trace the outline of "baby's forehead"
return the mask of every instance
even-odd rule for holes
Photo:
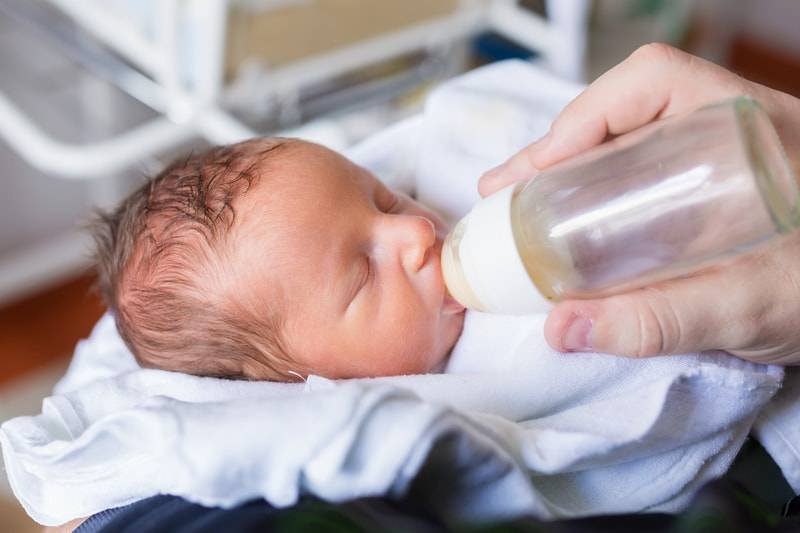
[[[345,237],[345,229],[351,220],[344,224],[342,214],[359,215],[350,208],[357,202],[364,202],[356,196],[372,192],[374,178],[342,157],[321,147],[312,145],[296,147],[258,169],[262,174],[237,207],[237,215],[228,249],[228,268],[232,273],[231,282],[239,286],[245,285],[255,299],[269,302],[276,287],[291,294],[293,305],[306,300],[303,291],[314,286],[322,272],[330,270],[326,260]]]
[[[273,205],[282,203],[287,205],[307,203],[305,201],[320,202],[319,207],[325,206],[328,200],[337,199],[345,195],[354,196],[373,195],[377,189],[386,188],[372,173],[348,160],[343,156],[324,147],[310,143],[300,142],[289,151],[284,152],[279,159],[265,163],[259,168],[260,178],[253,198],[249,203],[261,204],[268,196]]]
[[[237,202],[235,206],[237,212],[235,233],[239,234],[235,240],[247,239],[270,240],[303,238],[302,230],[315,228],[345,213],[351,213],[355,205],[363,205],[377,194],[382,185],[371,173],[356,165],[337,153],[318,145],[298,141],[278,156],[262,163],[257,167],[258,178],[250,189]]]

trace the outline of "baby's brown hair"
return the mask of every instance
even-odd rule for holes
[[[237,144],[217,147],[177,160],[129,196],[113,212],[99,213],[93,226],[99,289],[114,316],[119,333],[142,366],[216,377],[290,379],[290,362],[281,333],[280,302],[273,302],[268,313],[254,312],[226,290],[221,280],[225,272],[228,238],[237,216],[233,202],[262,179],[269,163],[295,142],[285,139],[255,139]]]

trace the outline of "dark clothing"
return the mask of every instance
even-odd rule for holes
[[[260,499],[248,502],[231,509],[207,508],[173,496],[155,496],[124,507],[108,510],[91,517],[77,529],[77,533],[199,533],[271,531],[284,532],[369,532],[376,531],[424,533],[446,531],[461,531],[466,533],[517,532],[569,533],[630,531],[660,533],[703,533],[800,532],[800,498],[790,499],[782,513],[781,505],[794,495],[770,458],[758,444],[751,440],[746,444],[729,473],[723,479],[712,482],[699,491],[688,508],[678,515],[658,513],[601,516],[550,522],[545,522],[532,518],[524,518],[500,524],[477,526],[449,523],[446,517],[436,516],[434,510],[381,498],[364,498],[340,504],[327,503],[315,498],[305,498],[292,507],[277,509]]]

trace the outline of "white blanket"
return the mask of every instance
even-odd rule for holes
[[[547,348],[542,335],[544,316],[498,317],[468,312],[465,328],[444,374],[333,382],[311,376],[306,384],[237,382],[140,369],[117,335],[110,316],[100,321],[90,339],[79,344],[70,370],[36,417],[21,417],[3,424],[0,435],[7,472],[16,496],[34,520],[50,526],[159,493],[177,494],[202,504],[228,506],[260,496],[279,506],[293,504],[300,494],[312,493],[334,501],[369,495],[405,496],[425,501],[438,512],[468,520],[486,520],[532,513],[545,518],[603,513],[679,509],[701,483],[726,471],[760,411],[779,388],[784,374],[780,368],[749,364],[720,353],[634,361],[597,354],[559,354]],[[448,84],[433,95],[424,115],[401,124],[350,154],[391,183],[409,190],[453,217],[461,215],[478,196],[474,190],[476,175],[542,133],[555,112],[578,90],[521,63],[506,63],[475,72]]]

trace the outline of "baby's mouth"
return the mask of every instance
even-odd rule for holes
[[[442,308],[444,314],[456,314],[464,311],[465,307],[451,296],[445,285],[445,290]]]

